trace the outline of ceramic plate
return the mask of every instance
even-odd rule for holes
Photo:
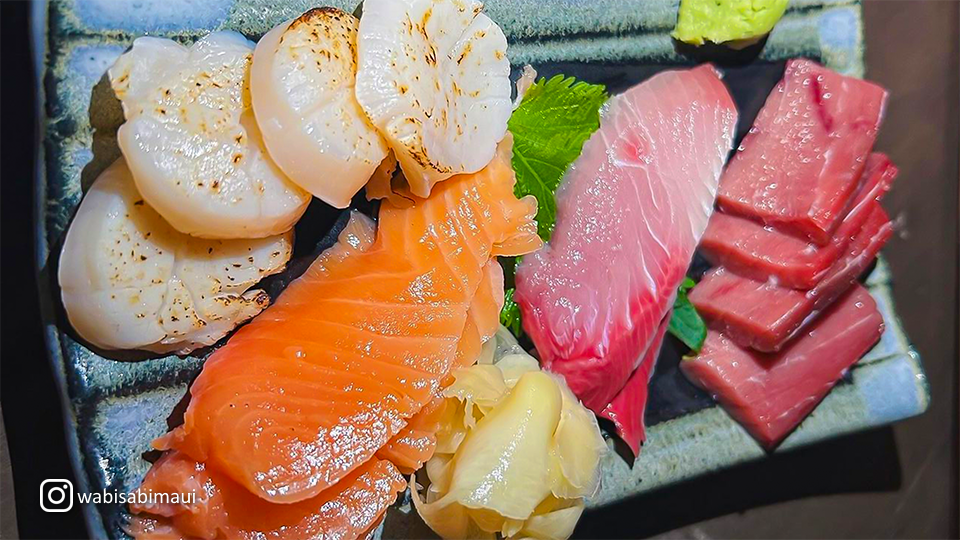
[[[123,115],[104,78],[107,67],[141,34],[168,36],[188,42],[214,29],[236,29],[254,40],[274,25],[314,6],[315,0],[204,0],[55,0],[46,5],[37,2],[38,41],[48,51],[39,68],[44,75],[44,146],[36,180],[38,262],[49,347],[67,419],[67,438],[81,491],[133,490],[150,465],[144,458],[150,440],[168,430],[168,423],[204,358],[148,357],[102,358],[75,338],[62,311],[56,279],[59,247],[84,190],[119,153],[114,135]],[[562,73],[605,84],[614,93],[660,70],[701,61],[669,38],[678,7],[672,0],[488,0],[487,11],[502,26],[511,44],[509,55],[515,67],[531,62],[543,75]],[[601,492],[588,503],[595,507],[764,455],[764,451],[706,395],[691,386],[678,372],[679,356],[673,346],[666,345],[654,375],[647,414],[648,440],[638,461],[632,466],[616,453],[608,454]],[[881,260],[867,281],[888,325],[881,340],[777,451],[783,450],[920,414],[930,398],[918,357],[903,332],[891,300],[891,275]],[[798,56],[811,57],[842,73],[863,76],[861,10],[858,1],[792,0],[789,11],[761,49],[716,57],[741,111],[741,136],[782,73],[784,60]],[[328,245],[344,221],[336,211],[315,202],[297,229],[296,270],[308,262],[318,246]],[[120,505],[88,506],[84,510],[92,537],[123,537],[124,510]],[[399,538],[432,536],[402,500],[388,515],[382,536]],[[286,280],[282,276],[269,283],[270,292],[278,292]],[[335,5],[352,12],[354,1],[328,0]]]

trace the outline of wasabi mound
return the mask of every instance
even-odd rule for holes
[[[783,15],[789,0],[681,0],[677,25],[671,36],[685,43],[700,46],[707,42],[726,44],[738,49],[757,42],[770,32]]]

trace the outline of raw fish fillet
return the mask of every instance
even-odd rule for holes
[[[406,480],[389,461],[371,459],[350,473],[339,483],[308,499],[292,504],[275,504],[258,497],[223,474],[192,459],[180,452],[174,451],[163,455],[146,475],[140,490],[158,493],[194,494],[196,501],[190,504],[131,504],[131,510],[151,516],[134,515],[127,531],[137,539],[184,538],[218,538],[255,540],[264,538],[315,539],[355,538],[377,523],[385,510],[406,487]]]
[[[600,413],[623,387],[651,345],[658,326],[669,309],[712,211],[719,177],[725,159],[731,148],[738,112],[716,69],[709,64],[692,69],[663,72],[611,99],[602,115],[600,128],[586,141],[581,155],[567,172],[557,195],[557,224],[547,247],[523,259],[517,270],[515,299],[521,307],[525,331],[531,336],[546,369],[564,376],[569,386],[588,408]]]
[[[819,403],[847,369],[852,365],[878,341],[884,328],[882,317],[868,291],[858,284],[805,332],[779,353],[765,354],[740,347],[721,333],[711,330],[699,356],[681,362],[681,369],[692,382],[714,396],[728,413],[765,447],[772,448],[781,442]]]
[[[499,327],[499,314],[503,306],[503,269],[497,260],[490,260],[484,268],[484,275],[468,311],[464,333],[458,345],[454,369],[472,365],[479,356],[482,344],[496,333]],[[411,417],[406,426],[377,452],[377,457],[390,460],[406,475],[413,473],[433,456],[437,441],[436,434],[443,418],[446,401],[439,391],[418,413]],[[443,389],[454,381],[450,374],[440,382]]]
[[[396,457],[397,447],[384,449],[401,432],[415,437],[430,426],[423,407],[434,398],[453,367],[476,359],[483,341],[496,330],[502,296],[502,280],[495,257],[521,255],[541,246],[536,227],[534,198],[515,199],[509,141],[487,167],[476,174],[455,176],[436,187],[431,197],[403,210],[382,204],[375,241],[369,244],[369,228],[358,226],[293,282],[266,312],[238,332],[208,359],[193,386],[183,425],[154,443],[158,449],[169,450],[215,471],[268,504],[264,509],[302,505],[333,490],[349,490],[357,472],[380,462],[389,464],[386,471],[377,466],[375,482],[388,482],[396,465],[374,457],[381,449],[402,466],[422,461],[423,455]],[[386,505],[378,503],[365,515],[378,516]],[[375,523],[365,523],[347,536],[355,536]],[[273,510],[264,510],[264,524],[270,524]],[[410,451],[423,450],[414,443]]]
[[[830,243],[824,246],[819,246],[805,239],[781,232],[750,219],[721,212],[714,212],[698,249],[714,266],[723,266],[739,275],[764,282],[772,278],[781,286],[806,290],[814,287],[837,260],[860,230],[868,216],[872,201],[878,202],[889,189],[897,174],[897,169],[884,154],[874,153],[869,158],[863,175],[864,179],[854,201],[853,207],[838,228]]]
[[[635,456],[639,455],[640,447],[645,440],[645,431],[644,416],[648,393],[648,384],[653,374],[665,334],[668,328],[672,311],[669,311],[660,324],[654,339],[637,368],[630,377],[626,384],[608,405],[598,415],[611,420],[614,424],[618,435],[630,448]]]
[[[437,441],[436,434],[439,429],[445,410],[446,402],[442,395],[438,394],[414,416],[410,420],[406,426],[377,452],[376,458],[392,461],[403,474],[408,475],[416,471],[428,460],[433,456]]]
[[[873,202],[869,217],[858,235],[820,283],[807,292],[741,277],[722,267],[709,271],[688,297],[711,327],[722,332],[742,346],[766,352],[778,351],[794,335],[851,286],[872,262],[893,231],[892,224],[878,203]]]
[[[499,328],[499,314],[504,304],[503,291],[504,293],[502,267],[497,260],[490,260],[484,270],[485,274],[469,309],[464,333],[459,343],[454,368],[468,367],[477,361],[483,344],[487,339],[492,338]],[[446,401],[440,392],[439,393],[416,414],[409,420],[406,426],[377,452],[377,457],[391,460],[403,474],[408,475],[416,471],[433,456],[437,441],[436,434],[443,419]],[[450,374],[440,383],[445,388],[454,381]]]
[[[752,218],[826,245],[845,214],[882,121],[887,95],[884,89],[872,83],[838,74],[809,60],[800,59],[787,62],[784,77],[771,94],[723,175],[717,200],[722,210]]]

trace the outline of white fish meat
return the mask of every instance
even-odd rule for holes
[[[324,7],[311,10],[274,28],[259,41],[254,56],[251,81],[252,105],[269,154],[292,181],[330,205],[340,208],[348,206],[352,198],[366,183],[388,152],[386,143],[368,119],[355,98],[357,18],[336,8]]]
[[[84,197],[66,236],[59,264],[59,279],[63,303],[72,326],[82,338],[103,349],[138,349],[185,354],[196,348],[213,344],[239,324],[253,317],[265,308],[271,300],[264,291],[250,288],[264,277],[282,270],[292,253],[293,231],[266,238],[247,240],[213,240],[196,238],[176,231],[147,204],[136,188],[127,165],[121,157],[101,174]]]
[[[498,142],[503,138],[512,109],[509,61],[506,56],[507,42],[502,30],[482,11],[482,4],[474,0],[364,0],[364,14],[359,24],[356,97],[365,112],[386,139],[395,154],[412,193],[427,198],[433,185],[456,174],[478,172],[493,158]]]
[[[217,32],[207,36],[188,48],[167,39],[143,37],[136,40],[131,50],[122,55],[109,71],[111,83],[123,107],[126,121],[118,130],[118,143],[135,179],[139,193],[178,231],[203,238],[256,238],[270,236],[289,230],[301,216],[310,200],[310,195],[291,182],[268,156],[250,106],[249,78],[253,44],[235,32]]]

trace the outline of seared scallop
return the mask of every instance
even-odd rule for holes
[[[385,137],[396,156],[413,194],[422,197],[428,196],[434,184],[456,174],[477,172],[493,158],[498,143],[505,134],[507,121],[512,111],[509,61],[506,56],[507,43],[502,30],[482,12],[482,3],[470,0],[365,0],[359,28],[356,97],[366,114]]]
[[[110,82],[122,104],[126,118],[118,133],[118,142],[140,192],[148,203],[178,231],[202,238],[257,238],[275,235],[289,230],[303,213],[311,196],[288,179],[267,154],[250,105],[249,78],[254,45],[235,32],[217,32],[207,36],[188,48],[166,39],[144,37],[136,40],[131,50],[122,55],[109,71]]]
[[[125,161],[121,158],[102,173],[84,197],[66,236],[59,265],[59,279],[64,307],[72,326],[82,338],[103,349],[137,349],[185,354],[197,348],[215,343],[237,325],[255,316],[269,304],[269,296],[263,291],[250,288],[264,277],[282,270],[292,253],[292,231],[265,238],[249,240],[216,240],[200,239],[176,231],[148,204],[137,190]]]
[[[326,7],[313,9],[272,29],[258,43],[254,56],[251,83],[252,104],[267,148],[271,156],[288,177],[304,189],[333,206],[343,209],[364,185],[387,154],[386,144],[357,103],[355,96],[357,18],[338,9]]]

